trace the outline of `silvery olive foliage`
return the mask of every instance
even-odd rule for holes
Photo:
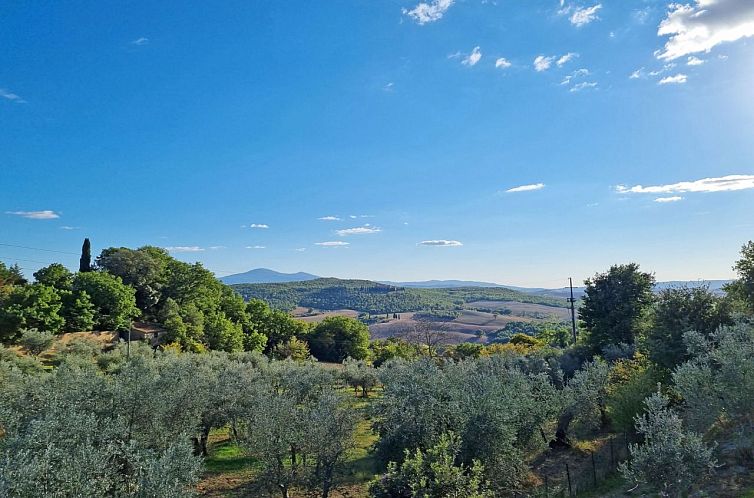
[[[460,437],[459,462],[470,467],[475,459],[485,463],[485,477],[498,494],[520,487],[528,472],[525,460],[525,451],[544,445],[540,430],[558,416],[560,394],[545,373],[524,373],[514,358],[495,356],[456,363],[448,362],[441,366],[427,359],[414,362],[392,361],[380,368],[380,379],[384,387],[383,397],[376,403],[376,428],[381,436],[377,444],[378,455],[385,461],[402,462],[405,450],[427,450],[433,447],[445,433],[452,432]]]
[[[683,399],[684,411],[684,419],[697,430],[706,431],[719,417],[723,416],[742,426],[751,427],[754,422],[754,326],[746,323],[740,323],[734,326],[726,327],[706,338],[697,333],[687,333],[685,338],[691,359],[677,368],[673,374],[674,387]]]
[[[459,437],[451,432],[441,435],[436,445],[425,451],[418,449],[413,452],[406,450],[403,462],[399,465],[395,462],[390,462],[386,473],[372,481],[369,490],[370,496],[374,498],[409,498],[413,497],[430,498],[490,498],[494,496],[484,478],[484,466],[476,459],[469,467],[457,463],[461,442]]]
[[[0,398],[4,407],[0,412],[0,424],[5,435],[0,440],[0,496],[25,497],[125,496],[190,496],[192,487],[198,476],[201,462],[193,453],[190,437],[194,430],[193,420],[169,418],[177,411],[170,403],[176,400],[163,397],[160,387],[159,362],[149,362],[135,358],[114,375],[106,376],[93,365],[64,364],[50,373],[39,376],[23,376],[6,371],[0,383]]]
[[[662,496],[681,496],[689,490],[691,486],[707,477],[714,469],[713,448],[705,444],[700,434],[686,430],[678,413],[668,407],[669,401],[665,395],[656,393],[645,400],[646,412],[636,417],[636,431],[644,437],[644,444],[634,444],[630,445],[631,459],[621,465],[620,471],[628,481],[644,486],[657,492]]]
[[[257,458],[261,467],[257,482],[270,492],[280,493],[284,498],[288,497],[293,487],[299,486],[310,489],[319,489],[318,495],[326,498],[334,487],[337,473],[353,443],[353,435],[359,415],[348,403],[346,396],[335,389],[336,378],[332,372],[322,368],[315,363],[299,363],[291,361],[270,362],[252,388],[254,400],[239,417],[237,429],[239,443]]]

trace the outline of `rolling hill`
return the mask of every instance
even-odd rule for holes
[[[381,314],[431,310],[456,309],[462,308],[467,303],[478,301],[507,301],[537,304],[556,307],[565,307],[567,303],[564,299],[533,295],[500,287],[412,288],[390,285],[364,280],[345,280],[333,278],[322,278],[307,281],[261,284],[237,284],[231,286],[247,300],[254,298],[265,300],[273,307],[288,311],[301,307],[328,310],[350,309],[361,312]]]

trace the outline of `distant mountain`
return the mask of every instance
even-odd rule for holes
[[[685,286],[693,288],[707,285],[712,293],[721,295],[725,292],[721,289],[726,284],[732,282],[729,280],[695,280],[691,281],[669,281],[657,282],[653,288],[656,293],[668,288]],[[567,287],[551,289],[527,288],[508,286],[505,287],[529,294],[560,298],[566,298],[570,297],[570,289]],[[574,297],[578,299],[583,297],[586,288],[582,286],[575,287],[573,289]]]
[[[418,288],[457,288],[484,287],[493,288],[504,287],[516,290],[515,288],[495,283],[475,281],[453,280],[429,280],[427,281],[401,282],[381,281],[379,283],[401,287]]]
[[[226,284],[279,283],[306,281],[317,279],[321,277],[304,272],[290,273],[283,273],[265,268],[258,268],[242,273],[234,274],[219,278],[219,280]]]

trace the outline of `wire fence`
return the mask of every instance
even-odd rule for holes
[[[621,462],[625,461],[630,458],[629,444],[636,442],[635,436],[625,433],[611,435],[592,451],[580,455],[570,455],[549,465],[545,468],[540,468],[539,473],[542,483],[522,497],[571,498],[597,489],[600,484],[614,476]]]

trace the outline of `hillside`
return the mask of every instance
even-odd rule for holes
[[[258,268],[241,273],[224,276],[219,278],[220,281],[226,284],[265,283],[277,283],[303,281],[318,279],[318,276],[303,272],[291,273],[284,273],[265,268]]]
[[[408,288],[383,284],[366,280],[344,280],[332,278],[323,278],[301,282],[262,284],[239,284],[231,286],[247,300],[253,298],[261,299],[268,302],[272,307],[284,310],[291,310],[298,306],[323,310],[349,309],[370,313],[393,313],[439,309],[449,309],[462,307],[467,303],[475,301],[509,301],[538,304],[557,307],[566,307],[566,300],[542,296],[536,296],[504,288],[483,288],[469,287],[434,289],[428,288]]]

